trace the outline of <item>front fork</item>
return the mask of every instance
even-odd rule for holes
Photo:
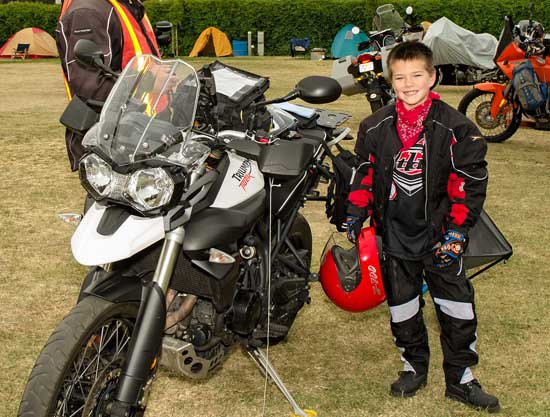
[[[378,110],[384,106],[389,102],[390,98],[386,90],[385,82],[381,80],[377,77],[369,81],[366,88],[367,91],[366,96],[370,104],[372,114]]]
[[[182,226],[166,234],[164,243],[152,281],[143,288],[140,308],[130,342],[126,364],[119,381],[118,388],[111,411],[111,416],[118,417],[128,417],[132,415],[132,409],[143,409],[145,405],[141,402],[144,397],[144,391],[152,371],[155,367],[158,355],[161,348],[166,316],[166,304],[165,299],[168,288],[178,257],[181,252],[185,232]]]

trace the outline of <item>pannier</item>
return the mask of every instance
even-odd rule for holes
[[[530,61],[526,60],[513,69],[512,84],[524,111],[528,113],[535,114],[542,112],[545,108],[547,96],[547,84],[539,81],[537,76]]]

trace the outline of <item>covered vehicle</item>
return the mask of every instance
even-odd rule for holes
[[[449,75],[454,76],[455,83],[472,83],[480,81],[479,77],[486,77],[490,75],[482,72],[496,70],[494,59],[498,41],[493,35],[486,33],[477,34],[454,23],[446,17],[442,17],[431,24],[424,36],[422,42],[431,48],[433,52],[434,65],[444,69],[444,81],[449,81]],[[447,73],[455,71],[453,75]]]
[[[469,65],[485,69],[493,69],[496,65],[493,60],[498,42],[493,35],[486,33],[476,34],[456,24],[447,18],[442,17],[431,24],[423,39],[423,43],[432,48],[435,65],[452,64],[460,64]]]

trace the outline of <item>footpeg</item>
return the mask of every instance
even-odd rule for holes
[[[249,345],[246,348],[247,352],[258,366],[263,374],[267,374],[277,386],[278,388],[292,407],[294,412],[293,417],[314,417],[318,414],[313,410],[305,410],[300,408],[284,384],[282,380],[271,364],[266,356],[259,348]]]

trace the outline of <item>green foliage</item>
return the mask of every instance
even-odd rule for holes
[[[197,38],[204,29],[210,26],[214,26],[225,32],[230,39],[246,40],[248,31],[252,32],[255,44],[257,31],[265,31],[265,50],[267,55],[289,55],[289,39],[294,38],[309,38],[313,47],[330,48],[333,38],[339,29],[350,22],[361,27],[374,8],[374,0],[203,0],[175,0],[168,2],[161,0],[149,0],[145,4],[151,21],[168,20],[176,24],[178,28],[179,54],[186,55],[190,52]]]
[[[265,31],[265,50],[267,55],[289,55],[288,41],[292,38],[309,38],[313,47],[322,47],[330,49],[333,38],[339,29],[350,22],[367,31],[371,29],[375,9],[379,5],[391,2],[390,0],[198,0],[149,0],[145,3],[152,22],[160,20],[170,20],[178,26],[179,54],[186,55],[190,52],[197,38],[204,29],[210,26],[216,26],[227,34],[230,39],[247,40],[247,32],[251,31],[255,42],[257,31]],[[529,17],[529,0],[448,0],[444,2],[440,0],[396,0],[392,2],[398,12],[405,17],[405,6],[412,5],[421,21],[434,21],[444,15],[459,25],[477,33],[488,32],[498,37],[501,30],[504,14],[510,14],[515,21]],[[534,18],[550,28],[550,0],[534,1]]]
[[[498,37],[503,26],[504,15],[511,15],[513,22],[529,18],[529,3],[533,0],[448,0],[444,1],[436,0],[396,0],[392,3],[404,18],[407,5],[412,5],[415,13],[421,21],[427,21],[432,22],[444,16],[461,26],[476,33],[486,32]],[[533,1],[534,6],[533,19],[540,22],[550,30],[550,1],[546,0],[542,1]]]
[[[227,34],[230,39],[247,40],[247,32],[251,30],[255,44],[257,31],[265,31],[265,51],[267,55],[288,55],[290,38],[310,38],[312,46],[330,49],[333,38],[340,28],[349,23],[357,25],[366,31],[371,29],[376,6],[390,2],[390,0],[164,0],[148,0],[145,4],[151,23],[167,19],[178,27],[179,54],[188,55],[197,38],[204,29],[210,26],[216,26]],[[487,32],[496,36],[500,33],[504,14],[510,14],[515,21],[529,18],[529,0],[427,0],[393,0],[395,7],[403,17],[406,6],[412,5],[420,19],[432,22],[443,16],[476,33]],[[0,6],[0,44],[6,41],[14,32],[29,26],[38,27],[54,35],[60,9],[59,5],[36,3],[11,2]],[[534,18],[550,29],[550,0],[534,1]]]
[[[0,45],[9,39],[13,34],[22,29],[29,27],[36,27],[44,30],[55,37],[55,30],[60,10],[60,5],[37,3],[13,2],[4,5],[0,5]]]

